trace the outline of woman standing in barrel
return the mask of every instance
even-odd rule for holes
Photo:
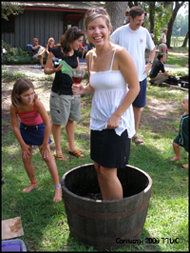
[[[93,93],[90,129],[91,127],[91,158],[94,162],[101,191],[103,200],[111,200],[123,198],[123,191],[121,183],[117,175],[117,168],[124,168],[128,162],[130,149],[130,139],[135,133],[134,118],[132,104],[139,92],[139,84],[137,72],[134,61],[125,48],[111,43],[108,40],[111,29],[111,25],[110,18],[107,12],[102,9],[92,9],[85,14],[85,28],[88,39],[95,47],[87,53],[86,58],[89,77],[89,83],[84,88],[81,84],[79,88],[73,84],[73,94]]]

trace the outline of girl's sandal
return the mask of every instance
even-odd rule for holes
[[[54,156],[56,160],[64,160],[64,157],[62,153],[56,154],[54,152]]]
[[[80,157],[84,157],[83,153],[79,150],[76,150],[72,152],[70,150],[69,153],[70,154],[78,158]]]
[[[132,141],[134,141],[136,145],[140,145],[138,146],[144,145],[144,142],[141,140],[140,139],[138,136],[136,136],[132,138]]]

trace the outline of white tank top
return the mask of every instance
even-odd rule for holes
[[[115,51],[114,51],[111,63],[110,70],[104,71],[95,72],[90,70],[91,60],[91,52],[89,58],[90,84],[95,90],[92,101],[90,128],[92,130],[98,130],[100,131],[107,128],[106,124],[108,120],[121,104],[128,91],[128,87],[124,78],[120,70],[112,70],[112,67],[115,54]],[[128,133],[128,137],[131,138],[135,133],[134,116],[132,106],[131,104],[130,107],[125,111],[120,120],[119,126],[115,130],[116,134],[120,136],[127,128]]]

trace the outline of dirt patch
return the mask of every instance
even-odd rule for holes
[[[173,48],[169,48],[170,53],[171,52],[180,53],[188,54],[188,50],[185,48],[180,48],[180,51],[179,48],[177,48],[171,47]]]
[[[160,101],[156,99],[146,100],[146,105],[144,109],[142,111],[140,123],[140,127],[145,129],[148,125],[152,127],[152,132],[157,133],[164,129],[175,131],[175,128],[171,125],[173,124],[170,123],[175,122],[176,118],[180,118],[180,114],[178,102],[174,100],[165,102],[165,101],[160,102]]]
[[[144,109],[142,112],[140,123],[140,127],[145,129],[147,126],[147,124],[151,126],[152,127],[152,131],[156,133],[161,131],[159,130],[169,127],[172,131],[176,130],[171,126],[167,126],[166,123],[170,123],[174,122],[176,118],[180,119],[179,106],[178,106],[176,101],[166,102],[162,101],[164,102],[155,101],[153,98],[152,100],[148,100],[145,108],[147,108],[148,112]],[[10,130],[10,114],[9,110],[11,102],[10,95],[5,99],[2,99],[2,134],[7,131]],[[45,96],[41,100],[46,108],[50,107],[49,106],[49,100],[50,99]],[[167,114],[173,112],[172,117]]]
[[[1,124],[2,130],[2,134],[4,134],[9,130],[11,125],[10,116],[11,95],[11,91],[15,81],[13,82],[6,83],[2,82],[2,101],[1,105],[2,109],[1,111],[2,119],[2,126]],[[33,83],[35,87],[35,89],[38,94],[40,99],[44,105],[49,115],[49,96],[51,91],[50,86],[48,82],[44,84],[45,83],[41,84],[43,83],[33,81]],[[45,89],[45,93],[44,91],[40,92],[38,90],[42,88]]]

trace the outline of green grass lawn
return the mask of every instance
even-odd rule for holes
[[[115,251],[188,251],[189,247],[188,232],[188,170],[182,168],[182,164],[187,163],[188,159],[188,155],[182,147],[181,152],[182,160],[175,162],[170,162],[169,159],[174,156],[172,142],[178,133],[178,129],[181,115],[183,113],[180,108],[181,102],[187,91],[166,87],[148,86],[147,91],[147,104],[142,112],[141,122],[139,128],[139,136],[144,139],[145,146],[137,146],[132,142],[129,164],[143,170],[149,174],[153,181],[149,206],[147,215],[141,238],[142,243],[139,245],[133,245],[129,248],[120,248]],[[88,247],[79,243],[70,236],[65,209],[63,201],[56,203],[52,202],[54,191],[53,181],[45,164],[42,160],[38,148],[33,148],[33,162],[38,183],[38,188],[27,194],[22,193],[23,188],[29,185],[29,179],[24,169],[20,153],[20,146],[10,127],[9,110],[4,110],[2,121],[2,159],[3,179],[6,183],[2,185],[2,199],[1,203],[2,213],[2,220],[8,219],[16,217],[21,217],[24,235],[18,238],[24,241],[28,251],[85,251],[94,252],[93,247]],[[89,135],[90,132],[89,127],[91,100],[92,96],[86,95],[81,99],[82,111],[82,117],[80,121],[76,123],[75,138],[76,148],[82,150],[86,157],[79,159],[68,154],[68,142],[64,127],[62,127],[61,142],[62,151],[66,159],[65,161],[56,161],[60,180],[63,174],[74,167],[92,162],[89,153],[90,144]],[[51,81],[42,82],[42,80],[35,80],[36,91],[43,102],[49,103],[49,94],[51,85]],[[3,103],[7,103],[12,85],[3,82],[2,91],[6,91],[7,99],[4,98]],[[54,146],[54,142],[50,146],[53,154]],[[47,98],[42,96],[47,94]],[[50,138],[53,139],[52,133]],[[43,95],[40,91],[43,90]]]
[[[189,75],[189,68],[185,66],[185,63],[188,63],[189,59],[189,54],[187,50],[188,49],[180,48],[170,48],[169,50],[167,63],[166,64],[165,68],[166,72],[168,70],[170,74],[175,75],[173,76],[179,77],[185,75]],[[167,67],[167,65],[173,65],[176,67],[174,68]]]
[[[179,49],[183,44],[185,37],[186,36],[171,36],[171,47],[173,47]],[[187,42],[187,47],[189,47],[189,38]]]
[[[169,50],[167,64],[176,65],[176,66],[185,67],[185,62],[186,64],[189,60],[189,53],[187,49],[181,48],[170,48]]]
[[[184,57],[184,53],[177,54],[174,52],[169,52],[168,61],[167,59],[167,64],[177,65],[178,66],[185,67],[184,63],[185,64],[187,61],[188,63],[188,58],[186,57]]]

